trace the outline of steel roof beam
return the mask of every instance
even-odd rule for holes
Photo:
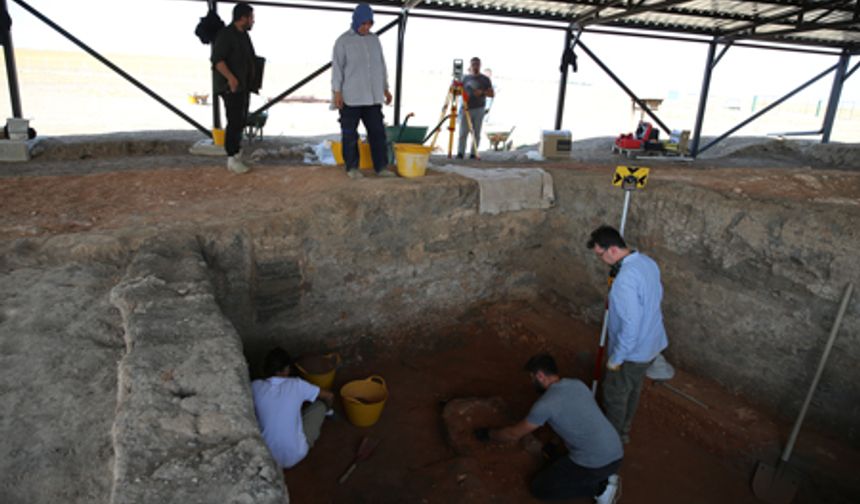
[[[267,103],[250,114],[257,115],[265,111],[323,73],[331,68],[333,62],[329,61],[307,76],[274,98],[270,99]],[[394,26],[400,24],[401,20],[399,16],[374,33],[377,35],[383,34]]]
[[[672,131],[636,94],[604,63],[583,43],[579,40],[578,46],[627,94],[642,110],[646,114],[659,125],[661,129],[670,135]]]
[[[690,0],[665,0],[649,4],[644,3],[644,1],[634,7],[627,9],[622,12],[603,17],[595,18],[579,23],[583,26],[587,26],[593,24],[600,24],[612,21],[620,20],[627,17],[648,12],[657,10],[679,4],[687,2]]]
[[[579,14],[573,18],[571,22],[577,24],[581,23],[595,17],[599,16],[600,12],[608,8],[622,3],[627,0],[613,0],[595,6],[583,13]],[[572,3],[570,2],[564,2],[567,3]]]
[[[850,21],[838,22],[825,24],[817,23],[808,23],[785,29],[753,34],[745,38],[755,39],[767,37],[791,35],[793,34],[819,30],[831,30],[848,31],[860,33],[860,21]],[[853,30],[848,29],[853,26],[857,28]]]
[[[758,28],[775,22],[780,21],[796,16],[800,17],[805,13],[815,10],[826,9],[844,4],[844,0],[836,0],[830,2],[814,4],[806,2],[797,9],[772,16],[761,18],[747,25],[729,30],[723,31],[721,38],[723,40],[729,40],[735,38],[739,38],[750,35]]]
[[[815,13],[810,19],[814,19],[822,10],[830,10],[860,20],[860,4],[854,0],[829,1],[825,2],[765,0],[755,2],[771,11],[776,7],[789,8],[790,11],[757,20],[746,14],[728,8],[724,10],[688,9],[685,4],[696,4],[690,0],[653,1],[649,3],[638,2],[625,9],[615,0],[598,1],[594,0],[543,0],[561,8],[514,8],[491,3],[498,0],[488,0],[489,4],[458,3],[454,0],[439,0],[445,3],[434,3],[429,0],[424,0],[417,9],[428,13],[433,12],[472,15],[483,19],[463,19],[467,21],[482,22],[494,17],[492,24],[523,26],[530,25],[529,21],[546,22],[548,27],[557,28],[550,23],[563,23],[567,25],[577,18],[583,19],[585,25],[640,29],[651,33],[656,37],[658,33],[683,33],[718,38],[722,43],[744,38],[731,35],[783,19],[797,18],[802,13]],[[804,30],[796,36],[767,33],[757,34],[753,39],[778,44],[802,45],[825,48],[838,48],[856,52],[860,47],[860,43],[844,39],[832,34],[816,35],[814,29]],[[304,5],[276,0],[253,1],[254,5],[264,5],[339,11],[351,11],[352,7],[346,7],[336,0],[309,0]],[[681,20],[669,19],[663,24],[650,20],[639,19],[637,15],[649,13],[670,16],[682,16]],[[376,6],[402,9],[410,1],[388,0],[373,1]],[[714,19],[713,23],[694,26],[684,20],[683,16]],[[719,25],[739,22],[746,22],[743,26],[721,32]],[[855,30],[831,24],[827,28],[850,34],[854,34]],[[609,15],[602,17],[593,17],[607,11]],[[581,11],[577,14],[570,14],[570,9]],[[380,14],[399,15],[380,10]]]
[[[699,154],[707,150],[732,134],[784,102],[801,91],[819,80],[837,68],[838,64],[835,64],[830,67],[783,96],[772,103],[746,119],[713,140],[699,150]]]

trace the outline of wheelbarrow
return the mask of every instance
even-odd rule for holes
[[[390,126],[386,128],[388,155],[389,163],[393,163],[395,158],[394,153],[394,144],[399,143],[404,143],[423,144],[426,140],[425,136],[427,132],[427,126],[407,126],[409,119],[414,116],[414,113],[408,113],[401,126]]]
[[[245,129],[245,135],[249,142],[256,140],[263,140],[263,129],[266,123],[269,111],[265,110],[257,113],[249,113],[247,117]]]
[[[503,150],[508,151],[512,149],[512,141],[509,141],[510,135],[514,132],[515,126],[508,131],[492,131],[487,133],[487,137],[490,143],[491,148],[495,151]]]

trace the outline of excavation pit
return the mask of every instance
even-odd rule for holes
[[[385,440],[343,487],[333,484],[350,461],[362,431],[348,424],[340,410],[306,460],[285,475],[294,502],[391,502],[407,500],[482,502],[494,494],[499,501],[526,502],[528,463],[493,466],[493,453],[462,457],[449,447],[442,428],[441,402],[458,397],[503,397],[514,418],[523,415],[535,397],[521,370],[525,358],[541,349],[555,352],[566,374],[589,381],[607,271],[583,247],[588,230],[620,217],[622,195],[608,184],[614,164],[574,162],[538,165],[553,177],[555,206],[489,215],[479,213],[480,189],[474,181],[432,170],[421,180],[365,180],[354,184],[335,168],[303,167],[282,159],[264,159],[248,177],[230,177],[220,164],[175,153],[163,156],[37,160],[0,179],[2,270],[0,332],[3,360],[0,383],[4,403],[2,500],[84,502],[189,501],[216,494],[219,501],[282,502],[284,485],[256,431],[248,384],[266,350],[276,344],[300,353],[339,351],[345,360],[334,385],[380,373],[390,385],[390,399],[375,430]],[[815,170],[758,160],[754,167],[656,166],[648,189],[634,196],[627,236],[661,264],[666,295],[664,310],[671,345],[667,355],[680,371],[672,385],[707,405],[707,409],[660,385],[647,385],[623,472],[626,495],[635,502],[665,502],[680,494],[692,502],[752,502],[747,481],[757,459],[775,462],[816,364],[845,279],[856,277],[858,173],[848,170]],[[796,450],[793,465],[808,476],[800,501],[850,502],[858,493],[846,471],[856,468],[858,373],[858,304],[854,301]]]

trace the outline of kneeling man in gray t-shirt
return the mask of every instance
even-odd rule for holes
[[[580,497],[595,497],[598,503],[614,503],[619,493],[620,480],[616,473],[621,464],[623,453],[622,443],[617,432],[602,413],[587,386],[580,380],[559,377],[555,360],[548,354],[540,354],[531,358],[525,366],[534,385],[542,394],[525,419],[511,426],[499,429],[478,429],[475,434],[479,439],[506,442],[514,442],[547,423],[558,436],[562,438],[568,450],[568,454],[552,460],[536,474],[531,484],[531,494],[540,499],[564,499]]]

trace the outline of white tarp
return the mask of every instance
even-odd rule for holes
[[[479,211],[483,214],[497,214],[505,212],[527,209],[543,209],[550,208],[554,203],[554,193],[552,177],[549,173],[539,168],[477,168],[461,166],[447,165],[440,167],[432,167],[431,169],[442,172],[455,174],[475,180],[479,183],[480,191]]]

